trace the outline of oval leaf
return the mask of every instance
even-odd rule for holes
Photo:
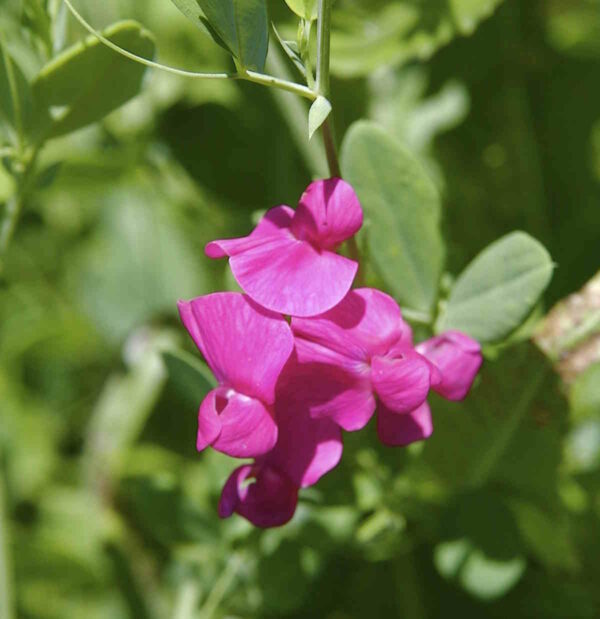
[[[268,48],[268,18],[265,0],[198,0],[199,5],[211,26],[236,59],[242,68],[263,72]]]
[[[199,5],[197,0],[171,0],[176,7],[191,21],[200,29],[206,32],[203,22],[206,18]]]
[[[229,49],[212,27],[198,4],[198,0],[171,0],[176,7],[191,21],[196,25],[198,29],[212,38],[220,46],[229,51]]]
[[[321,126],[324,123],[331,112],[332,108],[331,104],[328,99],[320,95],[314,102],[310,108],[308,120],[309,138],[310,140],[314,134]]]
[[[523,322],[534,307],[551,279],[553,268],[553,263],[546,249],[537,241],[523,232],[514,232],[493,243],[477,256],[458,278],[451,292],[446,309],[436,327],[437,332],[452,329],[466,333],[483,343],[496,342],[506,337]]]
[[[39,141],[69,133],[102,118],[125,103],[139,92],[145,70],[144,66],[123,57],[108,48],[95,37],[91,36],[84,41],[73,46],[62,53],[43,68],[33,83],[35,109],[52,117],[38,127],[36,133]],[[139,56],[150,58],[154,55],[154,43],[151,35],[135,22],[127,21],[113,25],[104,32],[104,36],[119,46]]]
[[[31,116],[31,94],[29,85],[24,75],[8,51],[0,37],[0,125],[4,124],[12,134],[24,135],[27,131]]]
[[[162,357],[167,369],[170,381],[183,398],[189,401],[191,405],[198,407],[209,391],[215,387],[215,381],[209,370],[198,358],[191,354],[181,350],[172,349],[162,351]]]
[[[368,220],[368,240],[370,257],[392,292],[402,304],[413,310],[430,313],[437,299],[438,285],[444,261],[444,249],[440,231],[440,199],[436,188],[419,162],[375,124],[361,121],[351,127],[343,143],[341,157],[344,176],[355,188]]]
[[[285,0],[290,9],[300,17],[306,20],[312,21],[317,19],[318,11],[317,0]]]

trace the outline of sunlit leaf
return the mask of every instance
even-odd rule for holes
[[[228,49],[226,44],[222,40],[212,27],[205,16],[200,7],[198,0],[172,0],[176,7],[193,23],[203,32],[212,38],[218,44],[224,48]]]
[[[36,113],[49,114],[50,120],[37,127],[36,136],[41,140],[69,133],[98,120],[125,103],[139,92],[145,70],[144,66],[125,58],[108,48],[95,37],[91,35],[83,42],[77,44],[66,50],[44,67],[34,81],[32,86]],[[150,58],[154,55],[154,42],[150,34],[134,21],[117,23],[103,32],[104,36],[119,46],[139,56]]]
[[[285,0],[290,9],[300,17],[307,20],[313,20],[317,19],[318,11],[318,4],[317,0]]]
[[[559,382],[546,358],[531,343],[524,343],[510,349],[492,362],[484,363],[479,380],[463,402],[454,403],[438,398],[431,400],[434,416],[434,433],[426,443],[423,452],[424,459],[444,482],[454,487],[480,487],[491,482],[511,488],[532,500],[548,505],[557,500],[558,469],[562,458],[562,440],[566,431],[565,423],[567,404],[561,393]]]
[[[442,520],[445,537],[450,537],[436,546],[434,553],[434,564],[442,576],[457,583],[473,596],[489,600],[502,596],[516,584],[524,573],[526,565],[524,557],[520,555],[520,544],[519,533],[514,518],[503,501],[493,494],[487,493],[477,493],[459,496],[443,515]]]
[[[343,143],[341,157],[344,177],[354,186],[365,212],[370,257],[391,291],[401,303],[411,309],[427,313],[431,312],[437,297],[438,285],[444,259],[444,248],[440,230],[440,199],[436,188],[419,162],[377,125],[359,121],[350,128]]]
[[[308,126],[309,139],[311,139],[314,134],[322,125],[326,120],[331,112],[332,108],[331,104],[327,98],[320,96],[314,101],[309,111]]]
[[[548,251],[537,241],[523,232],[515,232],[500,239],[488,247],[474,259],[458,278],[452,289],[446,308],[436,328],[440,331],[455,329],[466,333],[481,342],[496,342],[507,336],[525,320],[536,304],[550,281],[554,267]]]
[[[168,371],[169,379],[181,395],[193,405],[198,406],[207,394],[215,385],[215,380],[206,366],[200,362],[198,358],[184,351],[172,349],[163,351],[162,356]]]
[[[23,73],[9,52],[0,35],[0,128],[4,125],[12,135],[13,140],[17,140],[17,136],[24,137],[30,128],[32,109],[32,97],[29,84]]]
[[[268,20],[266,4],[265,0],[198,0],[199,5],[211,26],[236,59],[242,68],[260,71],[264,69],[268,45]]]
[[[332,69],[334,73],[346,77],[369,76],[377,67],[401,64],[416,58],[428,58],[441,46],[451,41],[455,36],[471,34],[479,22],[490,15],[502,0],[454,0],[450,2],[378,2],[374,0],[362,0],[358,2],[339,4],[340,10],[334,12],[332,43]]]

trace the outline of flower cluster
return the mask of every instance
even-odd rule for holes
[[[284,205],[269,210],[248,237],[210,242],[205,251],[212,258],[229,256],[232,273],[245,293],[215,293],[178,303],[182,320],[220,384],[207,395],[199,409],[197,449],[212,448],[236,458],[254,460],[236,469],[226,482],[219,505],[219,515],[226,518],[236,512],[261,528],[282,525],[294,515],[300,488],[311,486],[338,464],[342,455],[342,431],[360,431],[376,413],[378,438],[388,446],[403,446],[429,437],[433,430],[431,412],[426,401],[430,388],[449,400],[464,399],[482,362],[479,344],[464,334],[451,331],[415,345],[410,326],[403,320],[399,306],[391,297],[375,288],[351,289],[359,264],[336,253],[336,248],[360,229],[363,217],[359,201],[350,185],[338,178],[313,182],[302,196],[296,211]]]

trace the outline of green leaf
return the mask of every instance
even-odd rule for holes
[[[207,367],[203,364],[194,356],[184,351],[178,350],[168,350],[162,352],[162,357],[168,371],[169,379],[184,398],[190,402],[193,406],[198,406],[210,390],[214,388],[215,381]]]
[[[8,51],[1,37],[0,39],[0,126],[4,124],[10,133],[13,140],[18,137],[23,138],[27,132],[31,119],[32,107],[30,87],[23,73]]]
[[[319,96],[310,107],[308,119],[308,125],[309,139],[311,139],[314,134],[321,126],[324,123],[331,112],[332,108],[331,104],[328,99],[322,96]]]
[[[446,539],[435,547],[434,554],[434,564],[441,575],[448,580],[453,580],[472,595],[478,598],[490,600],[502,596],[515,586],[525,571],[526,563],[521,553],[521,541],[515,520],[504,501],[489,491],[458,496],[442,516],[442,520]]]
[[[140,191],[126,191],[113,195],[111,203],[103,205],[102,222],[92,240],[78,258],[74,274],[84,307],[104,335],[114,341],[119,341],[138,325],[150,320],[153,315],[175,312],[177,298],[190,298],[207,287],[206,273],[201,269],[202,263],[197,257],[195,248],[183,233],[183,227],[172,204],[166,203],[155,186],[151,185]]]
[[[557,500],[558,470],[563,458],[562,441],[566,431],[567,404],[561,392],[561,387],[550,363],[535,346],[528,342],[506,350],[496,361],[484,364],[478,382],[463,403],[450,402],[437,397],[431,400],[435,421],[435,431],[423,448],[423,459],[448,486],[457,488],[479,487],[492,483],[494,487],[510,488],[515,494],[549,508]]]
[[[457,579],[460,585],[467,591],[474,596],[481,599],[490,600],[503,596],[518,583],[526,568],[526,563],[522,557],[517,557],[504,561],[499,561],[489,558],[466,539],[460,539],[439,544],[434,550],[434,562],[441,575],[449,579]]]
[[[268,18],[265,0],[198,0],[199,5],[211,26],[236,59],[242,68],[259,71],[263,71],[268,47]]]
[[[34,81],[33,90],[36,109],[51,116],[51,120],[37,128],[37,137],[42,140],[66,134],[99,120],[131,99],[139,92],[145,70],[144,66],[123,57],[109,49],[94,36],[90,36],[84,41],[73,46],[62,53],[44,67]],[[150,59],[154,53],[154,42],[150,34],[135,22],[129,21],[115,24],[102,33],[109,40],[135,54]]]
[[[264,597],[266,610],[276,616],[290,613],[300,607],[309,590],[310,579],[311,575],[303,555],[310,553],[311,549],[304,547],[295,540],[284,540],[273,553],[261,558],[258,571],[258,581]]]
[[[301,56],[299,47],[297,41],[284,40],[277,29],[274,23],[272,23],[272,27],[277,39],[285,53],[298,70],[305,79],[307,75],[307,71]]]
[[[600,418],[600,363],[595,363],[579,376],[571,388],[570,397],[570,406],[573,413],[577,418],[582,419],[593,417]]]
[[[437,49],[451,41],[455,36],[472,34],[479,22],[492,14],[502,0],[456,0],[440,2],[385,2],[373,0],[355,0],[350,6],[346,6],[344,11],[338,11],[333,14],[332,45],[332,73],[342,77],[366,77],[382,66],[396,66],[414,59],[429,58]]]
[[[493,243],[477,256],[460,275],[452,289],[446,308],[436,326],[438,332],[452,329],[467,333],[482,343],[497,342],[506,337],[524,321],[532,310],[550,281],[553,270],[553,263],[546,249],[537,241],[523,232],[514,232]]]
[[[158,351],[172,344],[171,335],[165,332],[145,332],[138,335],[136,358],[129,361],[131,371],[121,375],[114,374],[110,376],[93,410],[89,425],[86,448],[87,463],[91,473],[103,479],[110,479],[112,474],[118,474],[128,450],[138,437],[155,405],[164,387],[167,375]]]
[[[318,11],[317,0],[285,0],[290,9],[298,16],[306,20],[312,21],[317,19],[318,15]]]
[[[209,36],[219,45],[225,49],[228,50],[227,46],[211,26],[206,17],[200,8],[198,0],[171,0],[175,6],[203,32]]]
[[[576,549],[573,542],[567,514],[546,509],[526,501],[515,499],[509,502],[509,507],[515,516],[521,536],[531,553],[535,554],[536,558],[550,569],[565,569],[572,570],[576,568],[578,563]]]
[[[372,123],[361,121],[350,127],[342,147],[341,158],[344,177],[354,186],[366,214],[370,257],[393,294],[408,308],[430,314],[437,299],[439,281],[444,261],[444,249],[440,229],[440,198],[435,186],[419,162],[380,128]]]
[[[205,31],[203,22],[206,18],[199,5],[197,0],[171,0],[176,7],[201,30]]]

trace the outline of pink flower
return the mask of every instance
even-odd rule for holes
[[[238,467],[230,476],[224,486],[219,504],[219,517],[226,518],[236,512],[256,526],[265,528],[270,527],[280,526],[288,522],[294,515],[298,499],[298,487],[286,475],[264,463],[260,464],[255,463]]]
[[[225,484],[219,505],[219,514],[222,518],[229,517],[235,512],[244,517],[257,526],[262,527],[280,526],[290,520],[296,509],[299,489],[315,484],[321,477],[340,463],[342,452],[342,440],[340,427],[329,419],[311,419],[305,395],[308,385],[304,384],[302,375],[297,372],[298,365],[293,355],[282,375],[278,386],[275,409],[279,432],[277,443],[272,451],[256,460],[254,464],[243,466],[235,470]]]
[[[416,345],[416,350],[428,358],[440,370],[440,378],[438,382],[432,384],[432,388],[446,399],[458,401],[465,398],[482,364],[481,348],[478,342],[458,331],[447,331],[438,336]]]
[[[350,292],[338,306],[317,317],[292,319],[292,328],[296,337],[296,352],[304,373],[311,376],[311,414],[316,418],[329,417],[347,431],[359,430],[366,425],[377,409],[377,429],[381,441],[388,445],[404,445],[427,438],[433,431],[430,408],[425,401],[431,386],[444,394],[466,393],[479,366],[472,357],[480,358],[479,345],[465,335],[435,338],[414,350],[411,329],[403,320],[397,303],[388,295],[373,289],[358,289]]]
[[[235,239],[213,241],[206,246],[206,254],[212,258],[230,257],[230,264],[234,277],[245,293],[262,306],[276,312],[297,316],[312,316],[323,313],[341,301],[350,289],[358,268],[357,263],[335,253],[335,249],[359,230],[364,218],[359,202],[351,186],[339,178],[315,181],[305,191],[295,211],[286,205],[270,209],[249,236]]]
[[[276,443],[278,431],[274,416],[275,388],[281,372],[292,352],[294,344],[292,332],[283,317],[258,306],[248,297],[239,293],[217,293],[178,303],[181,319],[219,382],[219,386],[208,394],[200,406],[197,441],[198,451],[210,445],[217,450],[234,457],[244,458],[259,456],[270,451]]]

